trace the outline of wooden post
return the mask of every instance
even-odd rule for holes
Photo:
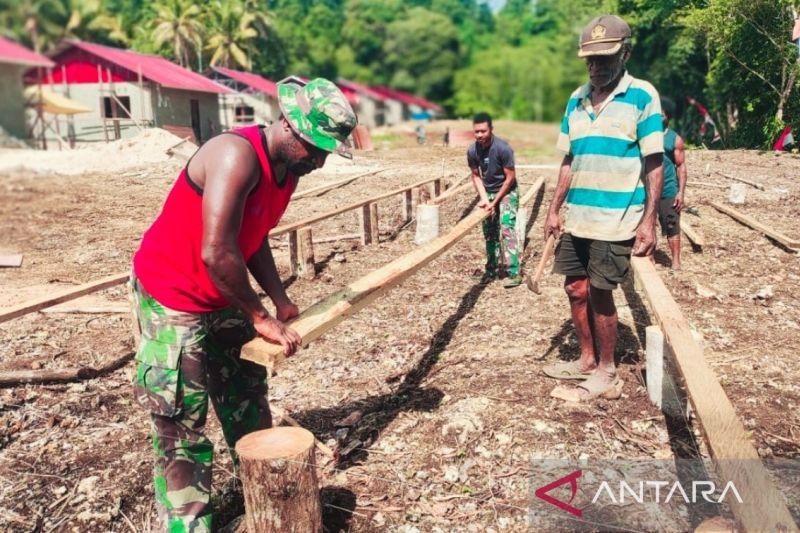
[[[433,197],[435,198],[442,194],[444,187],[444,181],[443,179],[439,179],[434,182],[433,189]]]
[[[314,533],[322,531],[322,517],[315,457],[315,438],[308,430],[295,427],[278,427],[249,433],[237,442],[235,449],[240,461],[240,477],[242,481],[246,509],[245,524],[249,533]]]
[[[372,203],[374,204],[370,204],[370,219],[371,241],[376,244],[378,244],[380,240],[379,222],[378,215],[378,207],[377,203]]]
[[[312,233],[311,228],[308,227],[299,229],[298,234],[300,258],[299,272],[300,276],[306,279],[313,279],[315,276],[315,266]]]
[[[298,272],[298,238],[297,231],[291,231],[288,238],[289,248],[289,259],[290,263],[289,268],[291,276],[297,276]]]
[[[373,229],[372,231],[371,204],[366,205],[362,206],[360,219],[361,239],[362,245],[367,245],[372,243]]]
[[[100,64],[97,65],[98,80],[100,96],[100,114],[102,119],[103,125],[103,130],[105,142],[108,144],[109,140],[107,128],[107,122],[105,112],[104,88],[102,70]]]
[[[414,211],[413,205],[412,190],[407,190],[403,192],[403,213],[405,222],[409,222],[412,220]]]
[[[115,140],[119,140],[121,137],[120,123],[117,111],[117,107],[115,87],[111,73],[110,68],[106,68],[109,86],[110,104],[112,114],[113,128]]]
[[[411,195],[412,213],[415,213],[418,205],[419,205],[421,192],[419,187],[412,188]]]

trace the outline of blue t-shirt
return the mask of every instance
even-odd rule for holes
[[[484,147],[475,142],[467,149],[467,156],[468,164],[471,169],[479,169],[483,184],[487,192],[499,192],[505,179],[504,169],[514,169],[514,151],[507,142],[493,135],[491,143],[488,147]]]

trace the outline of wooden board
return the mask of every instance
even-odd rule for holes
[[[718,171],[717,173],[722,176],[726,178],[744,183],[761,190],[765,190],[765,188],[762,184],[745,179],[729,175]]]
[[[431,241],[426,244],[355,281],[343,289],[318,302],[305,310],[289,325],[301,336],[303,347],[307,345],[396,286],[449,249],[487,217],[486,210],[478,209],[456,225],[449,233]],[[242,358],[270,367],[277,365],[283,360],[283,348],[259,338],[244,345],[242,352]],[[524,205],[531,200],[543,185],[543,179],[539,179],[521,200],[520,205]]]
[[[741,223],[750,227],[755,230],[760,232],[788,248],[796,250],[800,247],[800,240],[793,239],[764,224],[757,221],[751,217],[732,208],[721,204],[717,202],[710,202],[710,205],[719,211],[728,215]]]
[[[322,214],[313,216],[296,222],[287,224],[273,228],[268,235],[274,237],[290,232],[295,231],[302,227],[307,226],[332,217],[393,196],[402,194],[406,191],[422,186],[437,180],[438,178],[429,178],[401,188],[388,192],[332,210]]]
[[[322,194],[322,193],[342,186],[348,184],[357,179],[377,174],[390,169],[386,168],[383,168],[353,175],[331,183],[318,186],[307,190],[295,192],[292,196],[290,200],[297,200],[309,196]]]
[[[631,261],[634,272],[640,283],[645,296],[673,354],[675,365],[686,388],[690,402],[701,425],[708,448],[714,461],[719,475],[724,483],[733,482],[743,501],[739,503],[734,497],[725,499],[745,531],[798,531],[781,493],[773,484],[735,410],[713,371],[705,360],[702,349],[694,339],[687,321],[648,258],[633,257]]]
[[[84,295],[121,284],[127,281],[129,277],[129,270],[124,273],[119,273],[97,280],[73,287],[68,288],[57,291],[51,295],[39,298],[18,305],[0,309],[0,323],[36,311],[67,301],[72,300]]]
[[[694,228],[684,221],[682,220],[680,223],[681,230],[694,245],[701,247],[705,245],[704,237],[698,233]]]
[[[460,193],[473,188],[473,184],[469,182],[460,185],[449,189],[441,195],[427,202],[432,205],[438,205]]]
[[[0,254],[0,267],[10,267],[14,268],[22,266],[23,254]]]

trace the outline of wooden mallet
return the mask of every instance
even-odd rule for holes
[[[551,256],[552,256],[555,244],[555,236],[551,234],[546,241],[543,252],[536,270],[533,276],[527,275],[526,274],[525,281],[527,288],[537,294],[541,294],[541,291],[539,287],[539,283],[543,275],[545,267]]]

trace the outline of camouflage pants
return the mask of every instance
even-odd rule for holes
[[[199,314],[180,312],[164,307],[145,291],[136,278],[132,277],[131,292],[141,336],[137,352],[137,366],[134,387],[137,402],[148,410],[151,416],[152,442],[156,457],[154,480],[156,500],[165,529],[171,533],[211,531],[211,511],[209,507],[212,473],[213,445],[204,434],[209,396],[222,426],[225,439],[231,451],[239,438],[252,431],[271,427],[271,417],[268,403],[266,368],[240,359],[240,347],[256,335],[251,322],[240,312],[231,308],[214,312]]]
[[[487,272],[496,272],[500,263],[505,264],[508,277],[518,276],[520,271],[519,262],[518,245],[516,231],[517,212],[519,205],[518,189],[516,187],[502,198],[494,215],[484,220],[483,225],[483,233],[485,238],[487,259],[486,268]],[[498,193],[487,192],[488,200],[492,202]]]

